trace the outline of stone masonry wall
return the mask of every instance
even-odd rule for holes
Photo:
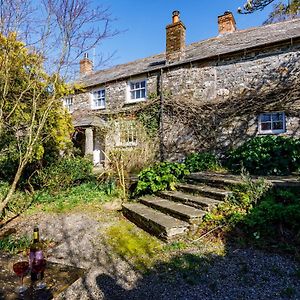
[[[206,101],[219,100],[226,101],[232,93],[237,93],[262,81],[268,84],[271,77],[278,78],[282,75],[280,71],[290,65],[299,67],[300,47],[295,45],[294,48],[284,46],[282,49],[259,51],[252,52],[242,57],[235,57],[219,60],[194,63],[166,69],[164,69],[163,82],[163,91],[172,97],[183,98],[187,96],[196,101]],[[175,160],[180,159],[189,152],[205,148],[203,144],[194,137],[192,132],[181,123],[180,120],[175,120],[166,116],[164,119],[164,142],[166,151],[171,154],[167,158]],[[250,115],[244,117],[240,117],[232,121],[232,125],[227,128],[222,129],[222,137],[219,138],[221,144],[226,146],[239,144],[248,137],[258,134],[258,124],[257,115]],[[129,80],[122,80],[105,84],[98,87],[106,89],[106,110],[114,111],[127,106],[135,104],[125,104],[126,96],[126,92]],[[299,103],[297,102],[292,109],[286,112],[287,121],[286,132],[287,135],[299,136]],[[74,107],[75,111],[86,111],[90,110],[91,100],[89,91],[74,96]],[[131,79],[143,78],[147,78],[147,94],[157,93],[157,72]],[[236,132],[242,128],[241,135]]]

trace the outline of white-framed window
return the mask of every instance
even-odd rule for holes
[[[93,92],[92,93],[92,109],[101,109],[105,108],[106,104],[105,93],[105,89],[100,89]]]
[[[141,79],[143,80],[139,80],[129,81],[128,83],[128,87],[127,102],[131,103],[133,102],[137,102],[146,100],[147,94],[147,83],[145,79]]]
[[[64,99],[63,102],[64,107],[71,113],[72,111],[73,113],[73,97],[68,97]]]
[[[269,112],[267,113],[263,113],[259,115],[259,133],[264,134],[273,134],[282,133],[286,131],[286,122],[285,113],[283,112]]]
[[[118,142],[118,146],[127,147],[132,146],[136,146],[138,141],[138,130],[136,122],[133,120],[125,120],[118,123],[118,130],[119,128],[118,137],[119,137]]]

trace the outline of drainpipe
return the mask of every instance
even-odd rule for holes
[[[163,88],[163,70],[161,67],[159,77],[159,86],[160,102],[160,106],[159,117],[160,121],[159,128],[159,137],[160,145],[159,143],[160,153],[160,161],[164,161],[165,157],[164,140],[164,128],[163,119],[164,107]]]

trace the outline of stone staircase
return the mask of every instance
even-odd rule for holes
[[[186,234],[189,230],[193,229],[195,225],[201,222],[205,214],[226,199],[230,195],[229,186],[241,183],[240,177],[231,175],[222,175],[202,172],[200,173],[194,173],[187,176],[185,183],[177,184],[177,191],[161,191],[157,195],[145,196],[139,198],[137,203],[126,203],[122,205],[122,210],[125,217],[146,231],[164,240],[170,240]]]

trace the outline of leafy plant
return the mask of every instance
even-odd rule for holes
[[[175,184],[186,175],[190,173],[184,164],[180,163],[164,162],[161,163],[157,163],[150,167],[145,169],[139,174],[138,179],[138,183],[134,194],[138,195],[150,193],[150,194],[159,191],[167,189],[171,189],[171,190],[175,189]]]
[[[219,205],[216,209],[209,213],[205,215],[204,220],[205,221],[200,228],[204,228],[209,229],[218,226],[222,226],[233,227],[243,221],[247,215],[260,199],[270,188],[269,184],[262,180],[258,180],[254,181],[247,173],[243,172],[242,175],[243,183],[238,185],[233,188],[233,193],[229,196],[227,200]]]
[[[244,143],[244,144],[228,153],[227,165],[232,171],[239,172],[243,166],[250,174],[261,175],[287,175],[297,171],[300,166],[300,140],[288,137],[276,136],[259,136],[261,137],[256,137]]]
[[[221,165],[218,159],[214,154],[207,152],[200,152],[198,153],[193,153],[188,155],[184,161],[185,164],[187,168],[190,172],[194,172],[210,170],[214,171],[220,169]]]
[[[91,160],[84,158],[77,157],[75,158],[63,158],[56,162],[41,170],[38,174],[33,180],[35,185],[40,188],[45,188],[50,190],[55,191],[69,187],[73,185],[77,185],[80,183],[94,179],[92,172],[93,165]]]

